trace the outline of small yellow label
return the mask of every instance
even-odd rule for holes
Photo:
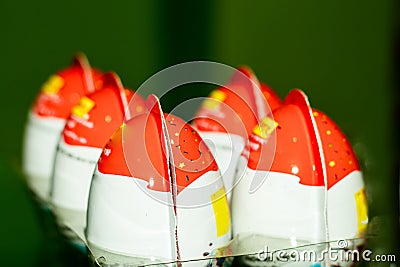
[[[94,107],[95,103],[95,102],[87,97],[85,97],[85,96],[81,98],[79,104],[73,107],[72,111],[72,115],[73,114],[81,118],[84,118],[87,113]]]
[[[354,194],[354,198],[355,196],[356,205],[356,209],[358,221],[358,232],[361,233],[365,232],[367,227],[368,221],[368,210],[367,205],[365,192],[365,188],[364,187]]]
[[[210,97],[211,98],[222,102],[223,101],[226,99],[226,95],[223,91],[219,90],[215,90],[211,92]]]
[[[203,105],[205,107],[209,109],[214,109],[218,107],[220,103],[224,101],[226,98],[226,94],[220,90],[216,90],[212,91],[208,99],[204,100]]]
[[[55,94],[57,94],[64,84],[64,82],[63,78],[57,75],[52,75],[45,83],[42,87],[42,92],[43,92],[50,95]]]
[[[272,119],[268,117],[264,117],[259,124],[255,126],[254,130],[253,128],[253,133],[262,138],[268,138],[268,137],[275,129],[278,125],[278,123]]]
[[[218,237],[222,236],[226,234],[230,231],[230,217],[229,206],[227,201],[226,194],[224,187],[221,187],[220,189],[210,196],[212,203],[213,208],[216,222],[217,234]]]

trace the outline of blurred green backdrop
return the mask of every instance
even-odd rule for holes
[[[0,222],[0,250],[1,262],[21,266],[34,266],[43,261],[47,241],[42,234],[37,213],[25,189],[20,171],[21,142],[26,114],[41,85],[51,73],[67,66],[76,50],[85,52],[94,66],[119,73],[125,84],[134,89],[149,77],[164,67],[191,60],[211,60],[234,66],[245,64],[253,68],[260,79],[268,83],[283,97],[293,88],[301,88],[308,94],[312,105],[330,115],[350,138],[362,163],[366,178],[371,217],[378,217],[385,239],[374,245],[390,254],[399,250],[399,193],[396,125],[399,119],[394,116],[396,90],[394,66],[395,37],[398,32],[396,12],[400,7],[395,0],[318,1],[314,0],[292,1],[210,1],[122,1],[108,2],[72,0],[67,2],[2,0],[0,4],[1,92],[0,110],[2,114],[0,168],[0,207],[2,214]],[[162,104],[168,110],[184,99],[207,94],[211,86],[189,87],[163,99]],[[41,265],[50,266],[65,266],[57,261]]]

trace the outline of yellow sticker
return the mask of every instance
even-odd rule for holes
[[[226,99],[226,95],[223,91],[219,90],[215,90],[211,92],[210,97],[214,99],[222,102]]]
[[[278,123],[272,119],[268,117],[264,117],[259,124],[255,126],[254,130],[253,128],[253,133],[262,138],[268,138],[268,137],[275,129],[278,125]]]
[[[230,231],[230,215],[229,208],[224,187],[221,187],[220,189],[210,196],[212,203],[215,218],[216,222],[217,234],[218,237],[222,236],[226,234]]]
[[[50,95],[55,94],[57,94],[64,84],[64,82],[63,78],[57,75],[53,75],[48,79],[42,87],[42,92],[43,92]]]
[[[361,233],[365,232],[368,222],[368,211],[366,197],[365,192],[365,188],[363,187],[357,192],[354,195],[356,203],[356,209],[358,221],[358,232]]]
[[[87,113],[94,107],[95,103],[95,102],[87,97],[86,98],[85,96],[80,99],[80,103],[78,105],[74,106],[71,113],[81,118],[84,118]]]
[[[220,90],[216,90],[212,91],[208,99],[204,100],[203,105],[205,107],[209,109],[214,109],[218,107],[220,103],[224,101],[226,98],[226,94]]]

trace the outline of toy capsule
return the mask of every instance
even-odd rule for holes
[[[233,75],[228,84],[211,92],[208,99],[205,100],[197,113],[193,124],[200,134],[206,141],[211,142],[214,149],[214,156],[222,172],[225,186],[228,193],[228,201],[231,195],[231,190],[234,185],[234,178],[239,158],[248,140],[249,135],[262,118],[279,106],[281,101],[274,91],[264,83],[260,83],[254,73],[248,67],[240,67]]]
[[[103,88],[81,98],[79,104],[73,107],[70,115],[62,132],[55,158],[54,169],[52,180],[51,202],[60,224],[68,227],[78,232],[78,236],[83,236],[84,228],[86,224],[86,215],[88,198],[91,181],[95,167],[105,145],[108,141],[111,135],[118,129],[125,119],[125,112],[128,112],[127,116],[134,116],[144,111],[144,101],[139,95],[128,89],[124,88],[118,76],[114,73],[106,73],[103,78]]]
[[[56,74],[51,76],[43,86],[41,91],[29,113],[25,131],[23,149],[23,158],[22,163],[29,187],[40,200],[47,201],[49,196],[54,159],[59,138],[71,109],[75,105],[79,102],[81,97],[102,87],[101,72],[91,68],[85,55],[79,53],[74,59],[72,66],[66,69],[60,71]]]
[[[245,165],[244,175],[240,177],[232,195],[232,216],[234,236],[242,241],[242,245],[262,249],[267,245],[271,250],[295,247],[300,245],[339,240],[347,240],[351,243],[354,238],[362,238],[368,222],[364,183],[358,162],[350,144],[345,136],[331,119],[321,112],[310,107],[306,96],[301,90],[292,90],[281,106],[272,112],[272,116],[267,116],[254,129],[248,146],[239,163]],[[257,186],[251,184],[258,180]],[[337,248],[342,248],[342,244],[338,244]]]
[[[181,261],[192,259],[203,259],[216,248],[224,245],[231,239],[230,213],[223,182],[217,165],[207,145],[192,127],[176,116],[163,113],[156,96],[150,96],[146,102],[147,112],[133,117],[116,132],[105,147],[98,163],[92,182],[89,201],[86,237],[94,258],[106,259],[107,264],[139,265],[158,262]],[[202,266],[206,264],[203,260],[199,262],[182,262],[183,266]]]

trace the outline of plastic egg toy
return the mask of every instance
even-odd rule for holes
[[[218,167],[210,151],[198,133],[188,124],[176,116],[163,113],[156,97],[150,96],[147,101],[147,112],[131,119],[115,133],[104,149],[93,178],[88,207],[88,221],[86,235],[89,247],[96,259],[101,257],[108,264],[138,265],[152,263],[183,261],[193,259],[203,259],[216,248],[227,244],[231,237],[230,216],[229,208],[223,183]],[[185,266],[204,266],[205,261],[180,263]]]
[[[64,127],[72,107],[78,103],[81,97],[96,90],[102,86],[101,73],[97,70],[91,68],[84,54],[78,54],[74,59],[72,66],[66,69],[60,71],[56,74],[51,76],[43,86],[42,89],[28,115],[24,138],[22,167],[29,186],[36,196],[43,201],[47,201],[49,195],[51,184],[51,178],[56,150],[60,135]]]
[[[236,71],[227,85],[213,91],[203,103],[196,115],[193,125],[199,131],[200,135],[214,147],[214,156],[222,171],[225,186],[228,193],[228,200],[231,195],[231,190],[234,185],[234,179],[239,158],[243,150],[247,143],[249,135],[262,118],[279,106],[281,101],[274,91],[265,84],[259,82],[254,73],[248,67],[240,67]]]
[[[240,180],[233,191],[232,202],[233,236],[243,241],[242,245],[262,249],[267,245],[271,249],[282,249],[301,245],[340,240],[351,240],[363,237],[368,221],[364,184],[361,171],[355,155],[350,144],[345,136],[331,119],[321,112],[311,108],[305,94],[299,90],[292,90],[281,106],[254,128],[249,144],[240,161],[245,167],[244,177],[236,177]],[[260,182],[250,193],[253,180]],[[259,240],[256,245],[254,240]]]
[[[86,223],[86,215],[88,198],[91,181],[96,164],[102,152],[103,148],[113,133],[118,129],[125,119],[125,112],[128,112],[127,116],[134,116],[143,112],[144,108],[144,101],[139,95],[128,89],[124,88],[118,76],[114,73],[106,73],[103,78],[103,88],[91,94],[82,97],[78,105],[74,106],[70,115],[62,132],[55,158],[54,169],[52,180],[51,202],[60,224],[69,228],[78,233],[78,236],[83,236]]]

